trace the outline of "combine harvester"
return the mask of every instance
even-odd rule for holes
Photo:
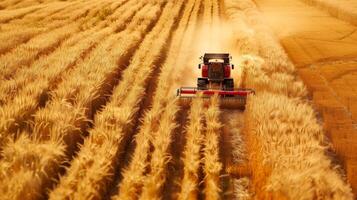
[[[207,53],[201,58],[204,62],[197,67],[202,70],[202,77],[197,79],[197,87],[182,87],[177,90],[177,94],[180,98],[180,102],[181,106],[185,107],[189,107],[192,98],[198,97],[196,94],[201,93],[202,97],[208,99],[212,96],[216,94],[220,96],[220,104],[221,108],[239,108],[244,109],[246,102],[247,96],[250,94],[254,94],[254,90],[242,88],[234,89],[234,80],[231,76],[231,68],[233,71],[234,66],[231,62],[231,56],[227,53],[221,54],[217,54]]]

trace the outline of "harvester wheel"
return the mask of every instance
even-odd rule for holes
[[[207,90],[207,81],[203,79],[198,79],[197,84],[198,89],[201,90]]]
[[[228,79],[224,80],[224,90],[231,91],[235,90],[234,89],[234,83],[233,79]]]

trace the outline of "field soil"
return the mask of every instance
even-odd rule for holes
[[[297,68],[297,72],[308,88],[310,93],[310,98],[313,102],[316,109],[323,117],[325,132],[332,142],[334,149],[347,171],[348,178],[353,187],[354,191],[357,192],[357,157],[353,150],[357,148],[357,102],[357,27],[354,25],[330,15],[328,12],[307,4],[299,0],[256,0],[257,5],[262,12],[267,22],[279,39],[282,45]],[[354,6],[354,1],[350,6]]]

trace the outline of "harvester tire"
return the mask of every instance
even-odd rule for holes
[[[234,89],[234,83],[233,79],[228,79],[224,80],[224,90],[229,91],[233,91]]]
[[[198,90],[207,90],[207,81],[203,79],[198,79],[197,84]]]

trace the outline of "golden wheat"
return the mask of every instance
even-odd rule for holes
[[[46,97],[48,90],[54,89],[52,85],[56,85],[61,79],[61,77],[65,77],[69,72],[65,73],[68,69],[80,64],[81,57],[85,56],[86,52],[95,46],[98,41],[116,30],[120,23],[113,23],[109,28],[103,28],[106,22],[102,22],[93,28],[76,35],[69,39],[52,54],[41,59],[36,62],[29,68],[20,69],[17,75],[12,79],[0,86],[0,90],[2,94],[0,98],[1,103],[8,102],[3,107],[0,115],[3,120],[2,121],[1,130],[16,131],[16,124],[19,122],[24,121],[35,112],[37,108]],[[117,12],[122,14],[121,22],[124,23],[131,17],[131,13],[123,13],[123,9],[119,9]],[[87,38],[84,40],[78,40],[82,38]],[[14,101],[10,101],[13,97]],[[87,36],[92,35],[91,38]]]
[[[0,187],[1,199],[121,199],[165,199],[169,196],[180,199],[220,199],[232,195],[239,199],[353,199],[351,189],[344,179],[343,170],[332,161],[327,152],[329,146],[313,110],[306,99],[306,87],[296,76],[294,67],[278,42],[259,16],[259,12],[252,0],[118,0],[2,0],[0,4]],[[180,108],[173,91],[194,74],[191,70],[192,58],[201,51],[220,51],[227,46],[239,63],[240,78],[236,85],[255,89],[256,94],[249,97],[244,116],[239,110],[233,113],[221,112],[217,95],[212,97],[207,109],[204,98],[199,96],[193,99],[190,109]],[[225,125],[222,132],[231,134],[232,153],[220,150],[221,125]],[[185,134],[186,142],[182,153],[175,149],[183,142],[174,143],[175,133]],[[220,180],[220,173],[229,172],[232,181],[228,185]],[[233,31],[232,37],[227,40],[225,31]],[[187,124],[176,127],[180,121],[185,121],[188,116]],[[133,135],[135,139],[135,147],[130,144]],[[230,154],[232,158],[219,157]],[[185,126],[183,133],[177,133]]]
[[[204,136],[204,128],[203,124],[204,116],[203,99],[199,97],[193,100],[192,103],[189,116],[189,124],[186,131],[186,141],[185,148],[183,153],[184,173],[180,186],[181,190],[179,194],[178,199],[182,200],[185,199],[197,199],[198,196],[199,173],[201,162],[201,156],[200,154],[202,147]]]
[[[270,32],[262,23],[255,5],[251,1],[245,0],[232,1],[227,0],[226,4],[230,8],[230,12],[234,11],[239,14],[231,14],[235,16],[240,14],[245,20],[245,25],[250,26],[254,34],[246,35],[252,39],[246,39],[247,45],[259,45],[259,51],[255,51],[253,55],[249,55],[247,61],[243,63],[244,76],[246,86],[256,89],[257,95],[249,97],[245,115],[245,136],[249,155],[249,163],[252,173],[252,185],[254,189],[256,198],[278,198],[301,199],[326,198],[337,199],[352,199],[351,191],[332,164],[329,157],[325,156],[325,149],[324,136],[311,107],[302,99],[306,94],[305,86],[293,75],[294,69],[286,55]]]
[[[36,36],[45,32],[49,32],[53,30],[68,24],[73,21],[73,19],[53,20],[57,15],[62,16],[64,11],[67,14],[75,15],[75,12],[81,11],[81,9],[76,8],[78,10],[72,10],[68,8],[74,8],[77,6],[70,4],[62,10],[51,15],[47,11],[47,7],[43,10],[43,15],[39,16],[28,16],[18,20],[14,23],[3,24],[1,28],[2,32],[0,34],[0,55],[12,49],[18,45],[27,42],[32,38]],[[81,17],[79,23],[84,23],[85,19],[84,21]],[[79,7],[83,5],[77,3]],[[58,9],[58,6],[54,6],[54,7]],[[92,17],[89,14],[88,17]]]
[[[1,12],[0,19],[0,23],[5,23],[18,18],[24,17],[26,15],[36,11],[39,9],[45,7],[42,5],[38,5],[40,6],[37,6],[25,8],[13,10],[6,10]]]
[[[119,195],[112,199],[130,199],[134,198],[140,188],[143,186],[145,178],[143,175],[148,165],[147,161],[150,145],[154,138],[151,133],[156,131],[159,127],[158,125],[160,118],[164,111],[163,106],[168,104],[167,98],[169,97],[168,92],[170,86],[168,80],[172,77],[172,73],[170,73],[174,68],[176,59],[168,57],[170,61],[166,60],[163,65],[162,70],[159,76],[156,92],[154,95],[152,109],[145,114],[139,133],[136,136],[136,147],[131,161],[128,168],[123,171],[123,179],[119,186]],[[180,47],[182,39],[184,36],[186,27],[189,22],[191,11],[194,8],[193,14],[198,12],[200,3],[195,4],[194,1],[189,1],[185,8],[185,10],[178,26],[178,29],[173,37],[173,42],[171,45],[169,55],[173,55],[180,51]]]
[[[283,95],[278,95],[266,92],[263,92],[251,98],[247,106],[246,117],[246,127],[248,147],[249,151],[254,153],[254,157],[250,157],[250,164],[253,171],[253,183],[262,188],[266,188],[266,193],[260,193],[258,197],[263,198],[267,198],[271,195],[277,197],[285,197],[291,199],[312,199],[315,197],[323,199],[352,199],[352,195],[350,187],[342,180],[340,175],[336,170],[331,161],[325,154],[326,147],[322,130],[315,117],[314,112],[310,106],[298,100],[290,99]],[[295,189],[299,186],[299,190]]]
[[[20,68],[29,65],[38,55],[48,53],[52,51],[52,49],[56,48],[60,43],[73,33],[77,32],[78,28],[73,24],[65,27],[59,28],[51,32],[40,35],[32,39],[25,44],[21,45],[15,49],[8,53],[0,57],[1,64],[0,68],[1,72],[0,83],[7,79],[11,78],[16,71]]]
[[[203,143],[203,162],[202,160],[203,166],[203,170],[205,174],[204,180],[205,186],[204,192],[205,194],[205,199],[210,200],[220,199],[220,172],[222,168],[222,164],[219,160],[219,138],[221,125],[219,119],[219,103],[218,96],[216,95],[211,98],[209,107],[205,113],[206,128],[205,133],[205,137]]]
[[[68,196],[86,197],[100,195],[106,180],[111,179],[115,169],[113,166],[119,165],[118,153],[120,154],[124,147],[128,139],[133,123],[135,120],[148,78],[153,70],[153,64],[158,57],[171,31],[170,30],[174,23],[183,2],[175,5],[175,12],[172,12],[173,3],[167,4],[161,17],[152,31],[148,34],[140,47],[132,59],[130,64],[123,74],[123,79],[115,89],[110,102],[100,114],[96,116],[95,127],[90,133],[90,137],[85,142],[78,157],[72,163],[71,167],[68,171],[68,175],[61,180],[60,184],[51,194],[52,199]],[[96,164],[89,168],[85,166],[90,162],[95,162]],[[156,45],[155,48],[150,48],[154,41]],[[88,174],[82,178],[78,174]],[[156,40],[158,35],[161,35],[160,40]]]
[[[157,19],[160,13],[161,6],[164,2],[158,2],[158,5],[147,4],[143,9],[139,11],[125,31],[112,35],[95,50],[95,56],[90,58],[74,71],[69,79],[62,83],[53,95],[52,101],[45,108],[36,114],[35,119],[35,124],[32,142],[37,143],[35,137],[45,141],[49,140],[58,143],[62,143],[66,144],[66,148],[63,154],[71,155],[78,140],[81,136],[81,129],[85,128],[91,115],[88,110],[92,109],[92,105],[96,105],[101,98],[108,92],[108,88],[107,83],[113,81],[118,69],[117,62],[119,56],[124,56],[124,52],[140,42],[140,39],[147,29],[149,24]],[[45,164],[42,167],[49,173],[44,177],[40,177],[40,181],[38,186],[47,186],[42,184],[51,180],[61,163],[65,160],[60,158],[56,166]],[[22,179],[18,185],[24,185],[29,183],[32,179]],[[25,169],[17,173],[22,173],[22,171],[33,171],[33,175],[37,176],[35,169]],[[71,102],[65,102],[66,98],[72,99],[76,104],[72,105]],[[42,195],[43,188],[37,187],[41,189],[34,197]],[[88,79],[77,79],[85,74]],[[74,88],[83,89],[82,91],[73,91]],[[67,87],[72,89],[66,91]],[[74,92],[78,95],[73,96]],[[88,108],[87,113],[84,109]],[[121,42],[115,42],[119,39]],[[147,18],[151,14],[152,17]],[[9,180],[15,181],[13,178]]]
[[[106,23],[104,22],[93,28],[79,34],[71,38],[67,41],[54,53],[35,62],[31,68],[26,68],[19,70],[18,75],[13,79],[6,82],[0,88],[2,92],[1,101],[8,103],[2,107],[0,117],[1,118],[0,129],[3,133],[1,136],[1,140],[12,132],[16,132],[20,128],[26,124],[20,122],[24,122],[36,112],[37,108],[46,101],[48,94],[48,90],[55,89],[52,85],[56,85],[61,81],[61,77],[67,77],[66,70],[80,64],[85,52],[89,50],[101,39],[116,30],[118,25],[120,26],[120,23],[114,23],[109,28],[103,29],[101,28]],[[124,9],[119,9],[119,11],[123,17],[122,23],[125,23],[125,17],[130,18],[131,14],[127,15],[121,11]],[[11,102],[9,98],[9,97],[15,98]],[[78,40],[82,37],[86,38],[84,40]],[[87,38],[85,37],[89,35],[93,35]]]

